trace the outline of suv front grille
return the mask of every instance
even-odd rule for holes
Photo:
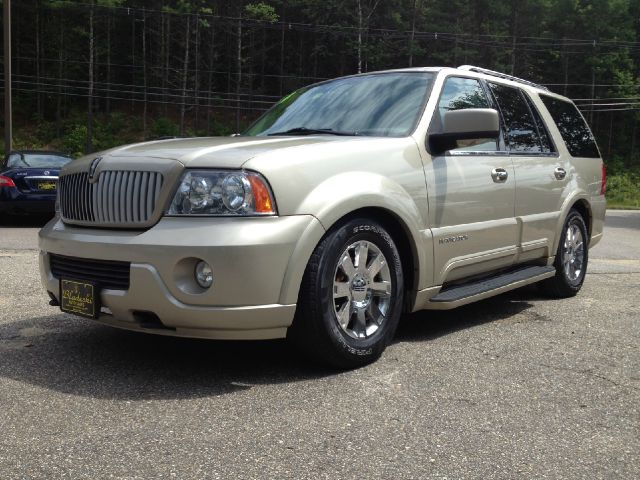
[[[87,172],[71,174],[60,177],[59,182],[59,196],[61,212],[63,219],[85,224],[110,225],[142,226],[148,223],[153,216],[163,183],[163,176],[160,172],[134,171],[104,171],[99,174],[96,183],[90,183]]]
[[[59,255],[55,254],[50,254],[50,266],[53,276],[58,279],[65,278],[94,282],[102,288],[121,290],[128,290],[130,283],[130,263],[121,261],[97,260]]]

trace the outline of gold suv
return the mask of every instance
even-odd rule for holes
[[[340,368],[356,367],[376,360],[393,337],[401,314],[422,309],[449,309],[535,282],[551,297],[575,296],[585,279],[589,249],[601,239],[605,209],[606,172],[591,131],[571,101],[529,81],[471,66],[456,68],[415,68],[350,76],[307,86],[285,97],[242,134],[228,138],[171,139],[124,146],[82,158],[66,166],[59,176],[58,215],[40,231],[41,278],[54,306],[113,326],[158,334],[218,339],[289,339],[312,357]]]

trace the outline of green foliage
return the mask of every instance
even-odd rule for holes
[[[210,132],[199,132],[199,134],[203,136],[207,135],[218,136],[228,136],[235,132],[228,123],[219,122],[215,120],[211,122],[210,128]]]
[[[581,105],[614,177],[640,166],[640,0],[625,0],[375,0],[133,0],[40,0],[13,2],[14,42],[20,53],[14,58],[17,83],[13,92],[16,146],[44,146],[82,152],[86,143],[80,138],[87,120],[89,14],[93,12],[95,49],[94,80],[95,107],[94,142],[95,149],[155,137],[176,135],[179,129],[172,120],[185,111],[183,130],[201,135],[228,134],[251,122],[278,97],[321,79],[356,73],[359,53],[363,71],[408,67],[410,57],[413,66],[476,64],[551,85],[552,91],[585,101]],[[147,114],[147,136],[142,131],[143,109]],[[591,107],[591,97],[599,98],[604,106]],[[37,44],[41,61],[36,63]]]
[[[166,117],[159,117],[153,124],[151,130],[151,136],[154,138],[178,136],[180,131],[179,126]]]
[[[75,124],[68,130],[64,136],[62,143],[62,147],[63,151],[77,157],[84,154],[87,135],[87,126],[82,124]]]
[[[607,183],[607,194],[606,194],[608,206],[613,207],[625,207],[640,208],[640,170],[636,170],[608,176]]]
[[[245,10],[249,17],[254,19],[268,22],[273,23],[278,21],[279,17],[276,12],[273,6],[271,6],[263,2],[259,2],[254,4],[249,4],[245,6]]]

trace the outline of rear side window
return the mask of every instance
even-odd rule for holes
[[[537,153],[544,152],[536,124],[529,108],[519,89],[497,84],[489,83],[491,90],[495,97],[502,114],[507,132],[507,142],[510,152],[530,152]]]
[[[551,115],[557,126],[570,154],[574,157],[578,157],[599,158],[600,156],[593,136],[585,121],[574,104],[545,95],[539,95]]]
[[[534,119],[537,128],[541,143],[541,148],[543,153],[550,153],[555,151],[553,144],[551,141],[549,134],[543,121],[536,107],[532,101],[526,93],[523,93],[523,95],[526,100]]]

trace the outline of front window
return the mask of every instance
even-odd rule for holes
[[[68,163],[72,161],[72,158],[62,155],[42,153],[12,153],[7,160],[7,167],[16,168],[49,168],[56,169],[61,168]]]
[[[486,94],[479,81],[475,79],[460,77],[448,77],[444,84],[441,96],[439,100],[437,114],[432,128],[437,131],[442,124],[444,116],[447,112],[456,110],[482,108],[491,108]],[[470,139],[456,140],[455,151],[496,151],[498,148],[496,139],[486,138],[484,139]]]
[[[244,134],[251,136],[320,134],[401,137],[411,134],[417,123],[433,81],[433,72],[395,72],[394,73],[374,74],[337,79],[297,90],[283,99],[251,126]]]

